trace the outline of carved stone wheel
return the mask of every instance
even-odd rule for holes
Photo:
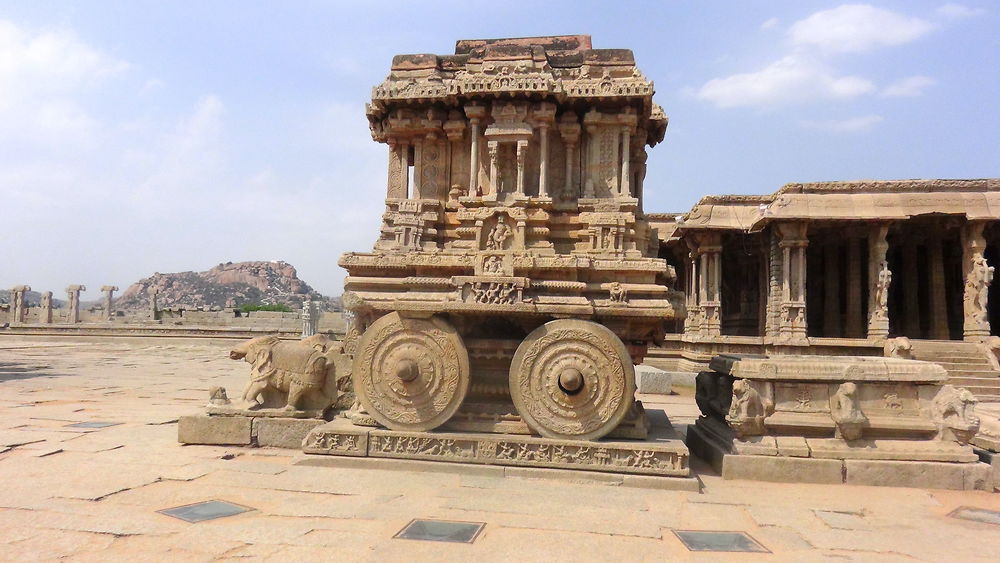
[[[391,313],[375,321],[360,338],[353,366],[353,383],[358,399],[367,412],[382,425],[393,430],[428,431],[448,420],[460,406],[466,395],[471,380],[468,354],[460,336],[451,324],[441,318],[423,319],[402,318],[398,313]]]
[[[533,431],[550,438],[593,440],[603,437],[617,427],[634,403],[635,385],[634,367],[626,347],[610,329],[592,322],[572,319],[563,319],[549,322],[530,333],[517,349],[510,367],[509,382],[512,399],[520,415]]]

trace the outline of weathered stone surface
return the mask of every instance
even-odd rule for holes
[[[843,483],[843,463],[839,460],[828,460],[809,458],[779,457],[729,454],[723,457],[722,468],[723,479],[740,479],[764,481],[837,484]]]
[[[645,365],[640,365],[635,367],[637,389],[639,393],[658,394],[671,394],[672,377],[669,372]]]
[[[242,445],[251,445],[251,437],[252,419],[248,417],[219,417],[200,415],[178,417],[178,442],[186,444]]]
[[[980,463],[957,463],[897,461],[845,460],[846,482],[853,485],[865,485],[911,487],[963,490],[967,489],[984,490],[992,490],[992,480],[991,469],[988,465]]]
[[[275,447],[297,449],[301,449],[303,441],[308,433],[314,428],[323,424],[324,420],[308,419],[264,418],[253,418],[252,431],[258,446],[265,447]]]

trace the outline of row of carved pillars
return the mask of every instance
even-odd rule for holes
[[[893,307],[898,334],[918,338],[947,339],[949,335],[945,253],[941,236],[929,236],[926,240],[926,261],[918,261],[919,247],[903,235],[893,249],[901,254],[899,272],[890,269],[889,240],[890,223],[869,225],[864,231],[847,231],[848,236],[836,241],[828,240],[822,248],[822,282],[813,285],[822,292],[822,328],[814,331],[818,336],[881,339],[890,336],[890,294],[902,295],[902,302]],[[807,344],[807,249],[809,245],[806,222],[779,222],[773,226],[767,263],[768,286],[760,289],[767,303],[765,334],[780,344]],[[687,311],[684,327],[685,335],[696,337],[716,337],[722,335],[721,282],[723,253],[722,236],[718,231],[689,232],[684,238],[688,247],[684,275]],[[962,338],[969,341],[978,341],[990,336],[988,299],[993,270],[986,260],[987,241],[984,235],[985,221],[972,221],[965,224],[961,231],[963,302]],[[919,282],[924,279],[926,299],[920,299]],[[928,315],[926,332],[921,330],[921,315]],[[845,272],[841,272],[840,252],[843,247]],[[867,308],[863,303],[867,279]],[[847,287],[841,292],[840,283]]]

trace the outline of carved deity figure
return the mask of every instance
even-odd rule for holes
[[[486,245],[488,250],[503,250],[506,240],[512,236],[510,227],[501,219],[490,232]]]
[[[938,439],[949,441],[954,440],[963,445],[968,443],[975,435],[979,429],[980,421],[974,412],[977,401],[971,392],[964,388],[958,388],[951,385],[943,385],[932,401],[932,417],[938,428]]]
[[[876,312],[880,317],[885,317],[887,313],[889,288],[892,280],[892,273],[886,260],[880,261],[876,287],[876,295],[875,302],[877,307]]]
[[[611,301],[615,303],[625,303],[627,300],[627,291],[620,282],[614,281],[611,285],[609,291]]]
[[[988,296],[988,289],[993,280],[995,267],[989,266],[985,258],[982,254],[977,254],[973,260],[972,268],[967,283],[971,290],[971,296],[975,314],[980,315],[985,315],[987,310]]]
[[[842,383],[831,397],[830,402],[831,415],[837,426],[836,436],[849,441],[861,438],[863,428],[868,420],[861,409],[856,383],[850,381]]]
[[[483,271],[486,274],[503,274],[503,264],[501,256],[492,255],[494,256],[489,256],[484,260]]]
[[[732,402],[726,420],[739,438],[747,437],[764,434],[764,427],[765,409],[759,393],[747,379],[737,379],[733,384]]]

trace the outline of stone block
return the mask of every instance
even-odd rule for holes
[[[789,457],[741,455],[724,455],[722,463],[722,478],[727,479],[738,479],[779,482],[838,484],[843,483],[842,462],[837,460]]]
[[[268,418],[254,418],[252,428],[253,436],[255,436],[257,445],[263,447],[273,447],[297,449],[301,449],[303,440],[313,428],[325,424],[326,420],[318,419]]]
[[[186,444],[225,445],[251,445],[252,418],[237,416],[217,416],[195,415],[193,416],[183,416],[178,418],[178,442]]]
[[[845,460],[846,482],[853,485],[890,486],[962,490],[992,490],[992,479],[989,466],[981,463],[961,463],[873,460]]]
[[[636,383],[638,392],[645,394],[670,394],[672,378],[670,373],[651,366],[643,365],[635,366]]]
[[[810,449],[805,438],[798,436],[777,436],[775,439],[778,452],[778,455],[789,457],[810,457]]]

